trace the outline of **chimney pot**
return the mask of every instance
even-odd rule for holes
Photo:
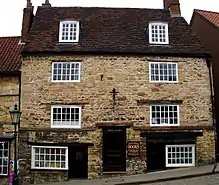
[[[45,3],[42,4],[43,7],[51,7],[51,5],[49,1],[50,0],[45,0]]]
[[[179,0],[163,0],[164,9],[169,10],[172,17],[173,16],[181,16],[181,13]]]
[[[29,8],[33,6],[32,5],[31,0],[27,0],[27,6],[25,7]]]

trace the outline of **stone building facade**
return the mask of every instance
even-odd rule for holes
[[[102,156],[103,150],[102,141],[103,129],[114,126],[126,129],[126,142],[132,141],[136,141],[140,142],[140,155],[137,157],[129,157],[126,150],[126,174],[130,174],[143,173],[147,168],[147,137],[141,137],[141,133],[172,132],[183,132],[185,135],[189,133],[199,133],[196,137],[192,136],[187,142],[196,144],[196,154],[195,165],[212,164],[215,158],[214,147],[214,131],[212,125],[212,120],[210,88],[208,69],[205,59],[170,57],[125,57],[103,56],[89,56],[61,57],[31,57],[23,60],[22,69],[22,126],[20,129],[21,146],[20,161],[20,175],[24,178],[24,182],[33,183],[43,182],[49,180],[53,181],[68,180],[68,171],[49,171],[31,170],[31,149],[32,145],[46,145],[69,146],[73,144],[81,144],[86,145],[88,152],[88,179],[96,178],[109,174],[103,172],[102,166]],[[160,101],[162,100],[168,102],[174,101],[179,102],[180,110],[180,126],[159,128],[155,127],[150,127],[150,104],[154,101]],[[82,128],[78,130],[76,129],[69,129],[51,128],[51,104],[61,105],[66,104],[73,104],[82,105]],[[173,84],[153,84],[149,82],[149,61],[177,61],[179,72],[179,83]],[[51,82],[52,61],[81,61],[81,83],[57,83]],[[115,106],[113,110],[113,100],[111,92],[114,87],[118,92],[115,99]],[[34,67],[37,66],[37,73]],[[51,176],[54,178],[47,178]]]
[[[0,37],[0,51],[1,55],[0,60],[0,178],[0,184],[6,184],[8,180],[8,175],[11,169],[10,165],[14,160],[14,138],[13,133],[14,127],[11,122],[12,122],[10,116],[9,111],[13,108],[14,104],[20,105],[20,75],[21,57],[20,52],[21,46],[19,43],[20,37]]]
[[[22,114],[19,135],[20,140],[19,161],[21,184],[29,184],[67,180],[73,178],[95,179],[108,176],[136,174],[152,171],[211,164],[215,162],[215,138],[212,113],[211,68],[209,57],[185,21],[180,15],[179,1],[166,1],[164,10],[109,8],[68,8],[52,7],[47,0],[37,11],[32,24],[22,52],[21,101],[21,108]],[[161,35],[159,39],[153,38],[157,28]],[[27,9],[32,9],[31,4],[27,4]],[[169,11],[172,7],[175,11]]]

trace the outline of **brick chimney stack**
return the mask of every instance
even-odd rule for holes
[[[181,16],[181,13],[179,0],[163,0],[164,9],[166,9],[170,11],[171,15],[172,16],[176,16],[174,17]]]
[[[31,0],[27,0],[27,3],[26,8],[23,9],[23,21],[22,25],[21,38],[21,42],[24,42],[25,43],[27,39],[29,32],[29,31],[31,27],[34,16],[33,12],[34,8],[32,5]]]

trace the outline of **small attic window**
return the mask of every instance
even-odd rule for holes
[[[59,38],[59,42],[78,42],[79,40],[79,22],[77,21],[61,21],[60,24]]]
[[[150,23],[149,24],[149,43],[152,44],[169,44],[168,26],[168,24],[166,23],[156,22],[152,22]]]

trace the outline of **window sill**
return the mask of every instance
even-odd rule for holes
[[[149,83],[150,83],[153,84],[151,83],[158,84],[179,84],[179,81],[149,81]]]
[[[166,165],[167,168],[185,168],[194,167],[196,166],[192,164],[190,165],[185,165],[177,164],[179,165],[176,164],[174,165]]]
[[[78,44],[78,41],[73,41],[71,42],[67,41],[69,42],[60,41],[55,45],[67,45],[65,44],[70,45],[74,45]]]
[[[51,126],[51,128],[58,129],[82,129],[82,127],[78,127],[64,126]]]
[[[157,47],[164,46],[170,47],[170,44],[168,43],[149,43],[149,46],[153,46]]]
[[[0,178],[7,178],[8,177],[8,173],[7,175],[5,174],[0,174]]]
[[[171,125],[169,124],[150,124],[150,127],[178,127],[181,125],[177,124]]]
[[[32,171],[68,171],[68,169],[50,169],[36,168],[31,168]]]
[[[61,81],[55,80],[50,81],[53,83],[76,83],[81,81],[79,80],[68,80],[70,81],[59,80]]]

